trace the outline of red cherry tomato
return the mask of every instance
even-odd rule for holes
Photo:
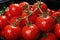
[[[22,10],[21,9],[19,6],[19,4],[11,4],[9,7],[9,11],[12,16],[16,16],[21,15]]]
[[[41,6],[41,10],[44,12],[46,12],[48,8],[46,4],[44,2]]]
[[[24,20],[20,19],[22,17],[12,17],[10,20],[10,24],[12,25],[16,24],[14,25],[21,27],[19,28],[23,28],[24,24],[25,26],[25,21],[27,20],[22,19]]]
[[[60,12],[56,12],[52,14],[52,16],[58,18],[56,17],[60,16]]]
[[[30,4],[26,2],[21,2],[19,5],[21,9],[22,10],[27,9],[25,8],[29,7]]]
[[[2,31],[2,36],[6,38],[6,39],[15,40],[21,37],[21,31],[20,27],[9,25],[7,25]]]
[[[39,17],[38,17],[36,21],[36,25],[40,28],[41,31],[46,32],[47,32],[51,31],[54,27],[54,18],[53,18],[50,16],[43,17],[41,16]]]
[[[27,14],[28,10],[26,13],[26,11],[22,13],[22,18],[26,17],[26,16],[30,15],[28,18],[28,21],[34,23],[35,23],[36,19],[37,18],[36,13],[32,13],[31,16],[28,12]]]
[[[60,12],[60,9],[57,11]]]
[[[38,3],[34,3],[34,4],[31,9],[32,11],[36,9],[38,10],[35,11],[36,15],[41,14],[41,13],[39,9],[37,9]]]
[[[17,19],[20,17],[12,17],[10,20],[10,24],[13,25],[16,23],[16,26],[20,26],[20,20]]]
[[[2,16],[0,16],[0,29],[3,29],[6,25],[10,24],[8,22],[8,18],[4,15]]]
[[[56,34],[50,33],[48,35],[47,34],[45,38],[43,37],[39,40],[57,40],[56,36],[54,35]]]
[[[9,20],[13,17],[12,16],[9,11],[6,11],[5,16],[6,14],[6,16]]]
[[[56,11],[49,9],[48,10],[49,14],[51,15],[56,12]]]
[[[38,27],[34,24],[29,26],[24,26],[22,30],[22,34],[24,39],[28,40],[32,40],[37,39],[40,33],[39,34],[39,30]]]
[[[56,38],[60,38],[60,24],[57,23],[55,26],[55,31],[54,29],[55,35],[58,37]]]

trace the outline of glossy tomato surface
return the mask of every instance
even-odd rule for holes
[[[17,27],[11,25],[7,25],[2,31],[2,36],[6,38],[6,39],[15,40],[21,37],[21,31],[20,27],[15,26]]]
[[[54,19],[50,16],[43,17],[41,16],[42,17],[37,17],[36,24],[40,29],[40,30],[44,32],[48,32],[52,30],[54,27]]]
[[[29,26],[24,26],[22,30],[23,39],[24,38],[27,40],[33,40],[38,38],[40,33],[39,34],[39,30],[38,27],[34,24]]]
[[[0,16],[0,29],[3,29],[8,23],[9,25],[8,21],[8,18],[4,15],[2,16]]]
[[[20,7],[19,8],[19,4],[11,4],[9,7],[9,11],[12,16],[19,16],[20,15],[22,11]]]
[[[55,35],[58,37],[56,38],[60,38],[60,24],[57,23],[55,26],[55,31],[54,29]]]

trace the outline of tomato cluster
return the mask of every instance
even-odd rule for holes
[[[26,2],[22,2],[18,4],[17,3],[11,4],[10,5],[8,9],[10,10],[5,11],[5,15],[0,16],[0,39],[13,40],[59,40],[60,38],[60,9],[57,11],[49,9],[48,10],[48,6],[43,2],[37,1],[37,2],[33,4],[35,5],[30,5],[30,4]]]

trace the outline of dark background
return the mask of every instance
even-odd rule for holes
[[[55,10],[56,10],[60,9],[60,0],[41,0],[47,4],[48,8]],[[10,5],[12,1],[15,1],[15,3],[19,3],[25,1],[31,4],[32,4],[37,1],[34,0],[11,0],[7,1],[4,2],[2,1],[3,2],[0,1],[0,9],[3,7],[1,6],[2,4],[6,4],[8,7]]]

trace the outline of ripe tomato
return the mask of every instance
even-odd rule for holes
[[[52,14],[52,16],[58,18],[56,17],[60,16],[60,12],[56,12]]]
[[[48,8],[46,4],[44,2],[41,6],[41,10],[44,12],[46,12]]]
[[[34,4],[31,9],[32,10],[38,9],[35,11],[36,15],[41,14],[41,12],[38,8],[39,3],[38,5],[38,3],[34,3]],[[45,3],[41,2],[41,6],[40,7],[43,12],[46,12],[47,10],[47,5]]]
[[[21,31],[20,27],[15,26],[11,25],[7,25],[2,31],[2,36],[6,38],[7,39],[13,40],[17,39],[21,37]]]
[[[52,30],[54,27],[54,18],[53,18],[50,16],[43,17],[41,16],[39,17],[37,17],[36,24],[40,29],[40,30],[44,32],[48,32]]]
[[[19,5],[21,9],[22,10],[27,9],[25,8],[29,7],[30,4],[26,2],[21,2]]]
[[[9,11],[12,16],[16,16],[21,15],[22,10],[20,9],[23,9],[19,7],[19,4],[11,4],[9,7]]]
[[[55,26],[55,31],[54,29],[55,35],[58,37],[56,38],[60,38],[60,24],[57,23]]]
[[[39,34],[39,30],[38,27],[34,24],[29,26],[24,26],[22,30],[22,34],[24,39],[28,40],[32,40],[37,39],[40,33]]]
[[[22,14],[22,18],[26,17],[26,16],[30,15],[28,18],[28,21],[34,23],[35,23],[36,19],[37,18],[36,13],[32,13],[31,16],[30,13],[26,13],[29,11],[26,12],[25,10]]]
[[[39,40],[57,40],[56,36],[54,35],[56,34],[50,33],[45,35],[47,36],[45,37],[43,37]]]
[[[36,15],[41,14],[40,10],[37,8],[38,4],[39,3],[34,3],[34,4],[31,9],[33,12],[36,8],[38,10],[35,11]]]
[[[3,29],[8,23],[9,25],[8,21],[8,18],[4,15],[2,16],[0,16],[0,29]]]
[[[26,20],[24,19],[19,19],[23,17],[19,16],[17,17],[12,17],[10,20],[10,24],[13,25],[14,25],[15,22],[17,27],[18,26],[22,28],[23,28],[24,24],[25,26]]]
[[[12,17],[10,20],[10,24],[13,25],[15,24],[16,21],[16,26],[20,26],[20,20],[17,19],[20,17]]]
[[[51,15],[56,12],[56,11],[49,9],[48,10],[49,14]]]
[[[29,22],[35,23],[36,21],[37,16],[36,15],[34,12],[33,14],[29,16],[28,21],[29,19]]]
[[[60,9],[57,11],[60,12]]]
[[[9,11],[6,11],[5,16],[6,14],[6,17],[10,20],[12,16]]]

